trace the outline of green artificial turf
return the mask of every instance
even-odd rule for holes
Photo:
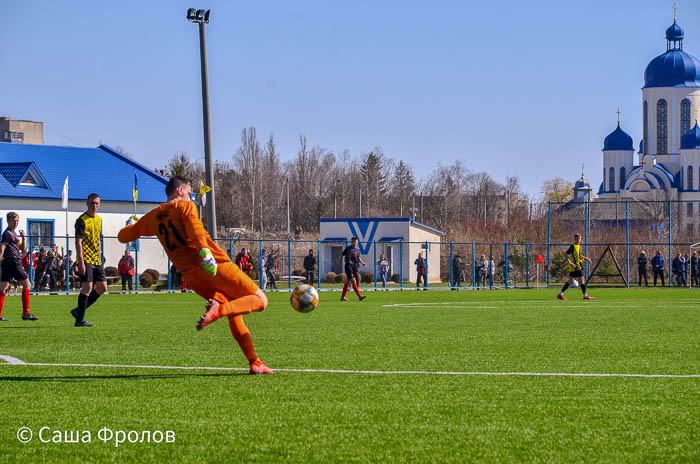
[[[593,289],[594,301],[582,301],[580,289],[568,290],[569,302],[553,299],[558,289],[494,291],[369,292],[366,301],[339,302],[338,292],[321,292],[321,305],[309,314],[298,314],[289,307],[287,293],[273,293],[267,311],[245,316],[260,357],[273,369],[417,371],[426,373],[278,372],[271,376],[248,376],[245,370],[178,370],[174,369],[0,365],[0,462],[585,462],[691,462],[700,460],[700,378],[582,377],[495,375],[435,375],[428,372],[513,373],[700,374],[700,292],[680,289]],[[151,295],[106,295],[87,311],[94,328],[73,328],[69,312],[78,298],[64,295],[32,297],[32,312],[41,318],[36,322],[20,321],[20,297],[6,297],[4,315],[14,321],[0,323],[0,353],[28,362],[160,366],[248,367],[223,319],[196,333],[194,326],[205,304],[194,294],[155,294]],[[175,431],[175,443],[102,443],[96,433],[105,426],[114,431]],[[41,443],[38,434],[43,426],[49,440],[55,431],[91,431],[91,443]],[[26,426],[34,431],[31,443],[19,443],[16,430]]]

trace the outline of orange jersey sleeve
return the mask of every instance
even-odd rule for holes
[[[212,240],[199,219],[197,209],[193,202],[185,201],[174,201],[172,202],[164,203],[141,218],[136,224],[128,226],[121,230],[118,237],[121,242],[133,241],[141,236],[156,235],[170,260],[180,271],[187,272],[201,265],[199,251],[203,248],[210,248],[217,262],[230,262],[228,255],[219,248]]]

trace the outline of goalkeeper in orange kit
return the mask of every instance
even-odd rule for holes
[[[250,374],[270,374],[274,373],[257,356],[251,335],[243,320],[243,315],[256,311],[263,311],[268,303],[267,297],[250,278],[233,263],[225,252],[214,243],[198,217],[197,207],[190,200],[191,186],[190,181],[180,176],[174,176],[168,183],[165,190],[168,201],[145,215],[137,222],[132,218],[118,234],[119,241],[123,243],[133,241],[142,236],[151,236],[156,235],[172,263],[179,269],[192,290],[207,300],[206,311],[197,324],[197,331],[223,316],[228,316],[230,329],[233,336],[250,362]]]

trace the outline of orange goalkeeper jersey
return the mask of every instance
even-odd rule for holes
[[[209,248],[218,263],[230,262],[229,256],[214,243],[199,218],[196,205],[189,201],[172,201],[161,205],[148,213],[134,224],[123,228],[118,235],[119,241],[123,243],[135,240],[142,236],[157,236],[170,260],[181,272],[186,273],[200,266],[202,259],[199,255],[199,251],[203,248]]]

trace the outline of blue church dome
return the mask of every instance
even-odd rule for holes
[[[694,127],[682,136],[681,143],[681,149],[693,149],[700,148],[700,128],[697,121]]]
[[[670,41],[675,41],[684,39],[684,32],[682,28],[677,24],[674,19],[674,23],[666,30],[666,39]]]
[[[644,140],[642,140],[644,139],[640,140],[639,146],[639,150],[638,154],[642,154],[644,150],[643,147]]]
[[[674,21],[673,25],[666,30],[667,48],[667,52],[654,58],[647,67],[644,75],[645,83],[644,88],[657,87],[700,87],[700,60],[682,50],[682,42],[684,35],[683,29]]]
[[[634,150],[632,137],[625,132],[621,129],[618,122],[617,128],[610,134],[604,139],[604,151],[611,150]]]

